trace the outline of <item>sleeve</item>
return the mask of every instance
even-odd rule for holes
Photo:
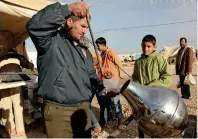
[[[44,53],[49,49],[52,37],[57,33],[59,27],[65,23],[65,19],[70,15],[67,5],[61,5],[60,3],[56,3],[51,5],[50,5],[41,10],[35,15],[33,16],[27,24],[27,30],[29,34],[29,35],[33,42],[36,48],[39,53]]]
[[[109,54],[112,59],[112,60],[115,64],[117,66],[121,67],[122,66],[121,61],[117,53],[116,52],[111,50],[111,52]]]
[[[172,81],[172,76],[170,68],[167,61],[163,56],[159,55],[158,56],[157,58],[158,62],[158,68],[160,76],[158,80],[155,80],[151,82],[148,84],[146,85],[151,86],[158,86],[169,87],[171,85]]]
[[[99,93],[105,88],[102,80],[99,79],[96,73],[96,71],[93,65],[93,58],[90,52],[89,53],[89,60],[88,58],[89,62],[88,60],[89,64],[88,62],[89,76],[92,87],[93,93],[99,94],[97,93]]]
[[[34,64],[28,61],[24,56],[21,56],[18,58],[20,62],[20,66],[27,69],[33,69],[34,68]]]
[[[193,61],[193,50],[190,48],[188,48],[188,49],[187,53],[188,51],[187,56],[187,65],[188,63],[187,69],[187,73],[192,73]]]

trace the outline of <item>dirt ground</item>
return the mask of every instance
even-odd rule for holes
[[[34,124],[31,125],[26,127],[26,131],[28,139],[29,138],[42,138],[46,137],[44,133],[43,135],[43,124],[41,120],[37,120]],[[184,100],[187,106],[189,115],[192,116],[196,117],[197,115],[197,83],[196,85],[191,87],[191,98],[188,100]],[[120,133],[118,137],[123,138],[134,138],[138,137],[137,124],[135,120],[133,120],[127,127],[125,130]],[[117,123],[116,119],[115,121],[109,123],[110,126],[105,131],[101,133],[98,137],[99,138],[103,137],[104,138],[106,137],[114,131],[115,131]],[[132,114],[131,109],[127,102],[124,98],[125,97],[121,96],[121,100],[124,116],[124,117],[128,117]],[[174,72],[174,66],[171,66],[171,68],[173,72],[173,80],[172,84],[170,88],[177,91],[179,94],[180,96],[180,90],[176,88],[177,80],[178,80],[177,77]],[[98,120],[99,118],[99,106],[96,98],[94,98],[92,103],[92,107],[97,118]],[[130,78],[123,72],[121,72],[121,77],[124,78],[120,80],[120,86],[121,86]],[[122,69],[130,75],[132,75],[133,69],[132,67],[125,67]],[[195,63],[193,69],[193,75],[197,82],[197,63]],[[183,134],[179,136],[180,137],[184,136],[183,135]]]

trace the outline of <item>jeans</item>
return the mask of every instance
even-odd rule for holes
[[[97,96],[99,105],[100,105],[100,124],[102,125],[107,124],[108,120],[108,114],[111,112],[115,112],[116,114],[116,118],[121,118],[122,116],[122,109],[120,101],[120,97],[119,95],[112,98],[109,98],[105,97]],[[119,84],[119,80],[105,79],[103,81],[105,87],[108,88],[117,88]]]
[[[110,103],[110,99],[108,98],[103,97],[99,96],[97,96],[99,105],[100,105],[100,125],[104,125],[107,124],[108,112],[109,111],[110,111],[109,107],[108,107]]]
[[[25,130],[24,126],[23,111],[23,97],[21,91],[21,87],[15,87],[17,88],[12,88],[1,90],[0,93],[1,102],[2,116],[0,120],[0,123],[5,126],[6,130],[10,132],[15,132],[15,131],[19,133],[20,132],[24,132]]]
[[[91,122],[92,128],[95,128],[100,126],[97,119],[96,118],[94,113],[91,107],[91,103],[95,94],[93,94],[91,99],[90,102],[90,110]]]
[[[97,119],[96,120],[95,114],[94,114],[92,109],[91,108],[91,103],[90,106],[90,110],[91,122],[92,128],[95,128],[100,126]]]
[[[110,110],[113,110],[111,111],[116,113],[116,118],[121,118],[122,116],[122,107],[120,101],[120,96],[118,96],[120,95],[116,96],[112,98],[111,97],[111,101]]]
[[[108,114],[111,112],[115,112],[116,114],[116,118],[121,118],[122,116],[122,109],[120,101],[120,96],[117,96],[113,98],[104,98],[106,97],[97,96],[98,98],[98,102],[100,106],[100,124],[103,125],[107,124],[108,120]]]
[[[190,86],[185,84],[184,83],[185,77],[187,76],[184,76],[180,75],[180,79],[181,91],[181,95],[184,97],[189,98],[191,95],[190,90]]]

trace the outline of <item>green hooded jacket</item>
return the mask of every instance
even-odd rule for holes
[[[168,64],[166,59],[161,55],[156,52],[154,52],[148,56],[143,55],[135,62],[134,71],[132,76],[134,81],[144,85],[151,86],[159,86],[168,87],[171,85],[172,81],[172,75]]]

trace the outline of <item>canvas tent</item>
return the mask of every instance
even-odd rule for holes
[[[179,45],[175,45],[175,46],[164,47],[159,53],[160,54],[162,54],[166,59],[171,58],[176,58],[177,55],[179,50],[180,50],[181,47]],[[193,47],[191,46],[187,46],[191,48],[192,48],[193,52],[195,51]]]
[[[28,38],[28,34],[26,30],[26,25],[29,19],[38,11],[43,8],[50,4],[54,3],[53,2],[45,0],[0,0],[0,44],[2,48],[6,51],[6,48],[10,48],[18,46],[17,47],[17,51],[25,56],[27,55],[26,50],[23,45],[21,45],[25,39],[26,40]]]

